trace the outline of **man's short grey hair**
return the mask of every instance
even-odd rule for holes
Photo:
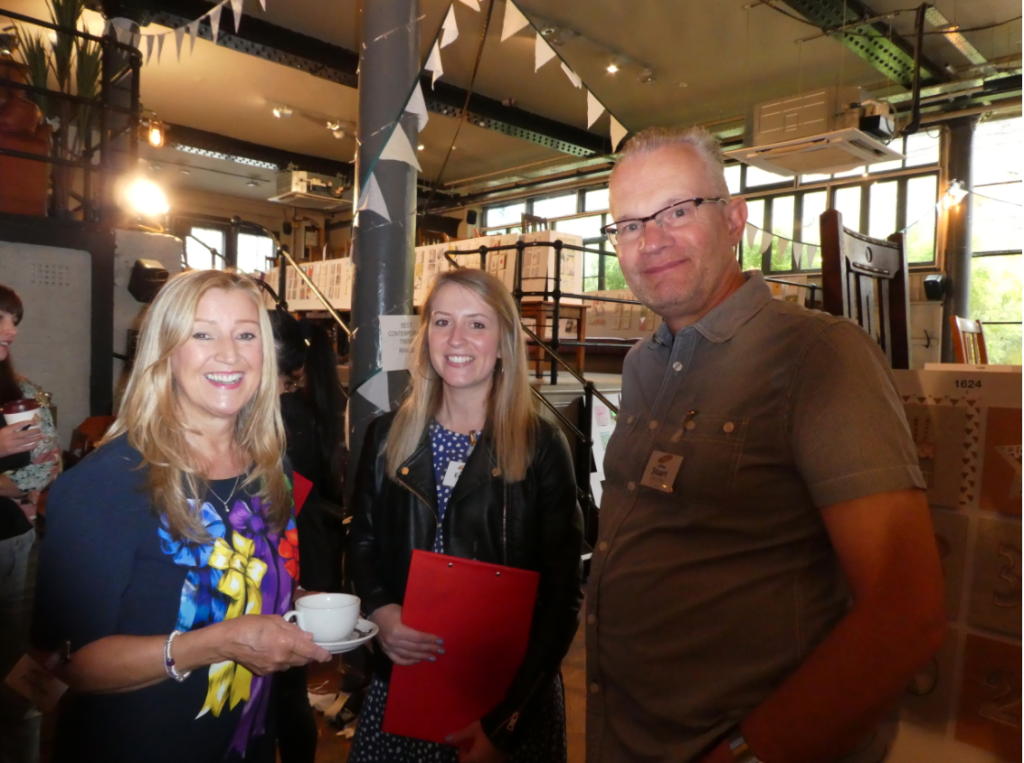
[[[640,155],[648,154],[666,147],[684,145],[692,147],[703,160],[715,194],[720,197],[728,199],[730,195],[724,173],[724,158],[719,141],[704,128],[699,127],[681,128],[649,127],[632,137],[625,145],[616,163],[617,167]]]

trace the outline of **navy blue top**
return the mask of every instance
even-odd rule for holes
[[[147,470],[139,468],[141,457],[122,436],[97,450],[54,482],[48,502],[47,533],[41,547],[32,640],[40,647],[56,651],[68,640],[73,651],[108,635],[167,636],[172,630],[189,631],[246,613],[282,614],[290,608],[293,582],[298,573],[294,520],[282,534],[269,530],[262,500],[240,489],[235,479],[213,481],[197,512],[213,541],[205,544],[174,539],[164,517],[156,517],[143,490]],[[182,684],[169,679],[153,686],[119,694],[69,696],[61,706],[52,761],[137,761],[179,763],[198,761],[274,761],[275,733],[269,699],[272,677],[256,677],[234,662],[196,669]]]
[[[433,421],[429,426],[436,486],[438,521],[434,547],[434,553],[444,553],[443,532],[443,520],[448,501],[461,473],[461,468],[450,485],[445,485],[444,480],[451,462],[460,462],[465,466],[473,447],[473,441],[470,436],[454,432]],[[478,440],[481,434],[477,432],[474,437]]]

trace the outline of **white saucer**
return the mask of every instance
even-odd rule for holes
[[[360,618],[357,623],[355,628],[348,638],[342,641],[323,643],[314,641],[317,645],[334,654],[338,654],[350,651],[365,643],[377,635],[379,629],[377,625],[367,620]]]

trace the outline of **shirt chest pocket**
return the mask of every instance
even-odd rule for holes
[[[743,452],[743,447],[749,424],[749,419],[700,413],[685,421],[670,434],[662,449],[682,456],[683,460],[675,481],[674,492],[682,499],[689,502],[714,502],[723,500],[732,495]]]

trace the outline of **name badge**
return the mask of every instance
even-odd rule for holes
[[[454,487],[456,484],[465,466],[465,462],[459,461],[450,461],[443,479],[443,485],[447,487]]]
[[[68,687],[62,682],[46,670],[35,660],[26,653],[18,662],[7,676],[5,682],[10,688],[30,701],[41,711],[48,712],[54,708]]]
[[[645,469],[641,484],[666,493],[672,493],[675,479],[683,460],[682,456],[654,450],[652,453]]]

